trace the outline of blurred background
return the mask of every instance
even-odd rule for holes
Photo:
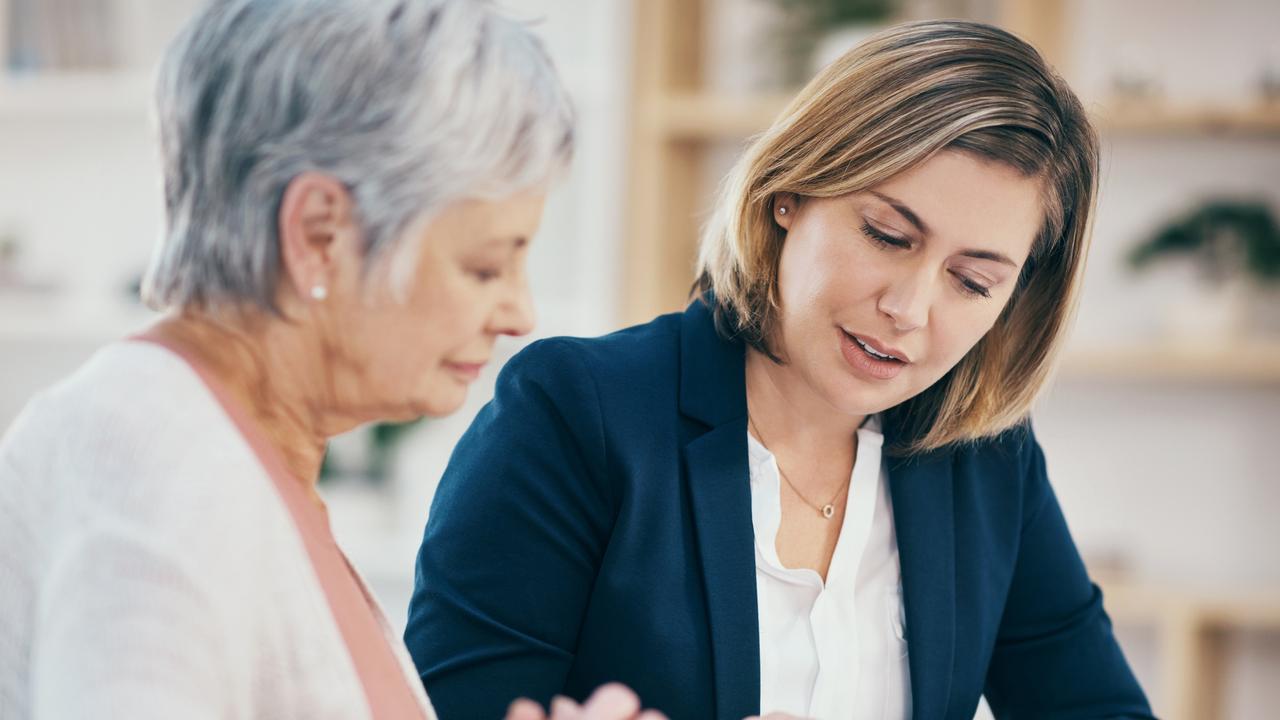
[[[1085,293],[1069,356],[1034,417],[1053,480],[1080,548],[1103,588],[1121,640],[1161,718],[1273,718],[1280,701],[1280,328],[1280,4],[1271,0],[898,0],[505,0],[505,9],[532,22],[555,56],[580,113],[580,145],[572,172],[554,194],[531,260],[541,335],[600,333],[681,307],[690,282],[697,229],[707,215],[716,184],[752,134],[763,130],[793,92],[819,67],[887,23],[927,17],[966,17],[1000,24],[1031,40],[1073,84],[1097,120],[1104,142],[1101,200]],[[195,0],[0,0],[0,432],[32,394],[70,372],[100,345],[146,324],[150,315],[136,300],[137,285],[162,224],[160,179],[150,107],[152,73],[165,43],[198,4]],[[431,496],[453,444],[490,393],[500,362],[476,386],[464,410],[449,419],[363,428],[333,442],[322,483],[339,537],[397,622],[402,623],[412,585],[413,559]],[[503,360],[532,337],[503,344]]]

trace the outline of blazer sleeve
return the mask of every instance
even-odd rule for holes
[[[1031,430],[1027,426],[1019,453],[1026,484],[1019,549],[984,691],[996,718],[1152,718],[1150,708],[1114,637],[1099,588],[1091,582],[1069,532],[1065,519],[1047,478],[1043,453]]]
[[[419,553],[405,639],[430,699],[442,719],[502,717],[511,700],[526,696],[544,704],[563,689],[573,659],[579,630],[616,509],[603,483],[604,448],[598,397],[584,358],[570,340],[555,339],[536,342],[512,359],[499,375],[494,398],[478,415],[454,451],[434,498]]]

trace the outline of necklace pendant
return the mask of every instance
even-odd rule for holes
[[[822,515],[827,519],[833,518],[834,513],[834,508],[832,504],[826,504],[821,510]]]

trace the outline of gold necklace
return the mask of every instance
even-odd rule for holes
[[[783,471],[775,456],[775,465],[781,478],[803,502],[813,508],[826,519],[831,519],[835,513],[834,504],[848,488],[849,479],[845,481],[835,495],[825,504],[820,506],[808,500],[789,479]],[[757,437],[767,448],[767,444],[750,414],[747,421]]]

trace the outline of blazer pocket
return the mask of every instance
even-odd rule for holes
[[[906,657],[908,650],[908,629],[906,625],[903,595],[899,588],[888,592],[885,599],[885,606],[887,613],[888,639],[888,653],[890,658],[901,658]]]

